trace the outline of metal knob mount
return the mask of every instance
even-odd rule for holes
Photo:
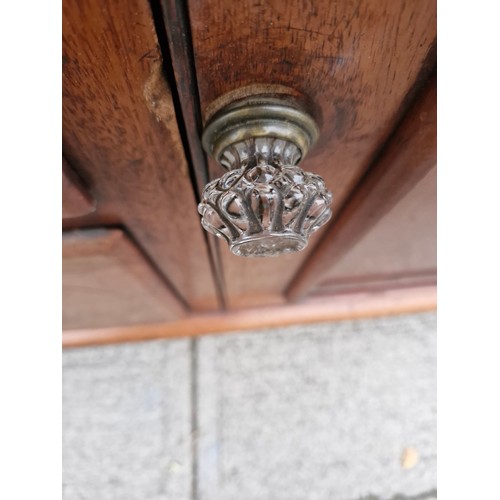
[[[205,188],[198,209],[202,217],[202,224],[205,229],[228,242],[231,252],[239,256],[266,257],[299,251],[305,248],[310,235],[330,219],[332,196],[321,177],[304,171],[298,166],[318,138],[319,130],[312,117],[300,108],[293,100],[264,96],[254,97],[232,103],[217,112],[207,123],[202,139],[205,151],[230,172],[209,183]]]

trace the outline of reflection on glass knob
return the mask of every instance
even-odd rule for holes
[[[227,105],[208,122],[202,138],[205,150],[230,172],[211,182],[205,187],[198,210],[202,216],[202,225],[206,230],[227,241],[233,254],[248,257],[265,257],[300,251],[306,247],[310,235],[330,219],[332,195],[320,176],[304,171],[297,166],[317,139],[318,129],[313,119],[293,102],[267,97],[253,98]]]

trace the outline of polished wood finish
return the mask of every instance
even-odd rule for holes
[[[75,172],[71,168],[64,156],[62,159],[62,215],[63,219],[69,219],[86,215],[93,212],[95,209],[95,201],[87,191]]]
[[[155,262],[158,272],[172,283],[179,294],[192,309],[206,310],[218,307],[217,297],[205,240],[199,221],[196,204],[169,88],[164,77],[161,58],[148,0],[88,0],[84,2],[63,1],[63,147],[65,156],[92,189],[99,205],[106,207],[107,213],[116,214],[148,256]]]
[[[329,230],[307,260],[288,288],[287,295],[290,300],[299,300],[324,278],[326,270],[330,269],[343,257],[406,195],[436,166],[436,82],[434,78],[415,105],[411,109],[383,152],[378,162],[367,174],[345,207],[333,222]]]
[[[320,122],[321,130],[319,143],[304,162],[304,168],[322,175],[334,193],[334,212],[339,211],[399,119],[413,96],[413,90],[426,73],[427,63],[432,60],[436,33],[436,5],[434,0],[426,0],[417,3],[386,0],[362,0],[358,2],[331,2],[320,0],[304,3],[297,0],[264,2],[220,0],[191,0],[188,5],[201,106],[206,118],[213,110],[212,102],[231,90],[240,96],[268,88],[279,93],[278,85],[290,87],[309,103],[310,110]],[[296,272],[302,266],[325,231],[321,230],[311,241],[308,249],[299,254],[266,260],[245,259],[233,256],[224,246],[221,250],[230,307],[284,302],[283,293]],[[223,172],[211,162],[211,178]]]
[[[131,327],[109,328],[67,331],[63,333],[63,347],[67,348],[123,342],[128,342],[235,332],[247,330],[255,330],[301,324],[347,320],[434,310],[436,306],[436,288],[432,286],[397,290],[388,290],[342,295],[334,297],[311,299],[303,304],[232,311],[225,313],[192,314],[184,319],[169,323]]]
[[[62,268],[63,296],[63,329],[92,328],[151,323],[161,321],[172,321],[185,315],[185,310],[181,302],[169,289],[168,285],[160,279],[141,253],[127,238],[120,229],[88,229],[63,233],[63,264]]]

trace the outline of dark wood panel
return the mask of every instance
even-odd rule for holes
[[[436,82],[435,77],[409,112],[382,154],[380,159],[368,173],[334,223],[291,283],[287,295],[292,300],[298,300],[306,294],[324,278],[326,273],[354,248],[356,244],[428,174],[436,166]],[[418,238],[418,235],[411,235],[407,238]]]
[[[64,157],[62,159],[62,215],[63,219],[79,217],[92,213],[95,209],[95,202],[84,186],[76,174],[71,168]]]
[[[63,262],[62,266],[63,306],[63,329],[99,328],[104,327],[151,323],[174,320],[184,316],[185,312],[182,304],[149,265],[140,252],[126,237],[120,229],[88,229],[63,233]]]
[[[63,2],[63,149],[71,164],[93,189],[99,205],[106,207],[107,213],[116,215],[193,310],[217,308],[216,294],[206,243],[200,224],[170,92],[162,71],[162,63],[148,0],[88,0],[84,2],[68,1]]]
[[[361,0],[356,2],[302,1],[269,1],[191,0],[188,5],[202,112],[206,115],[214,111],[212,102],[228,92],[243,95],[267,88],[277,91],[276,85],[290,87],[309,101],[311,110],[320,123],[321,135],[317,146],[305,161],[303,167],[323,176],[334,195],[334,212],[339,210],[400,118],[426,65],[433,57],[436,32],[436,6],[434,0],[416,2],[396,2],[392,0]],[[253,260],[234,257],[223,247],[222,256],[231,307],[282,301],[285,288],[326,230],[322,230],[312,238],[309,248],[300,254],[265,260]],[[212,164],[211,177],[218,176],[223,172]]]
[[[63,333],[63,347],[78,347],[82,346],[147,340],[151,339],[180,337],[227,333],[248,330],[253,330],[319,322],[325,322],[428,311],[436,309],[436,286],[422,286],[418,287],[389,290],[378,290],[360,293],[352,293],[331,297],[311,298],[306,303],[217,313],[192,314],[185,318],[169,323],[128,327],[93,329],[67,331]]]

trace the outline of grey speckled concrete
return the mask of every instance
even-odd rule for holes
[[[70,350],[63,352],[63,499],[68,500],[163,500],[167,499],[186,500],[191,498],[191,446],[190,363],[189,340],[155,342]]]
[[[300,326],[269,331],[205,337],[197,341],[193,365],[189,340],[158,341],[64,351],[63,360],[63,499],[73,500],[430,500],[436,497],[435,388],[435,314],[416,315],[319,325]],[[420,457],[415,467],[405,471],[399,461],[405,447],[415,447]],[[197,439],[195,461],[193,457],[192,413],[191,396],[196,395]],[[190,384],[192,372],[196,373],[196,385]]]
[[[425,314],[330,324],[292,327],[273,331],[206,337],[199,341],[197,353],[198,375],[198,500],[336,500],[410,498],[421,500],[435,498],[436,476],[436,315]],[[419,462],[412,469],[402,469],[400,460],[405,447],[414,447],[419,453]]]

